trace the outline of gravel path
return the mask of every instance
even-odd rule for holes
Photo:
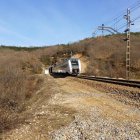
[[[25,124],[22,124],[15,129],[10,131],[3,134],[2,139],[13,140],[25,140],[23,139],[32,140],[92,140],[96,139],[103,140],[139,140],[140,136],[140,112],[139,108],[128,103],[126,104],[113,96],[105,92],[97,90],[91,85],[86,84],[83,82],[76,81],[75,79],[70,77],[62,78],[54,78],[50,76],[46,78],[44,85],[33,100],[33,104],[29,106],[28,110],[24,113],[25,115],[29,114],[29,119],[27,119]],[[125,99],[124,96],[118,95],[123,99]],[[128,100],[128,102],[132,100]]]
[[[52,139],[55,140],[91,140],[95,139],[106,140],[118,140],[122,139],[127,140],[139,140],[140,136],[140,110],[134,107],[127,105],[124,104],[115,99],[114,99],[107,94],[102,93],[94,89],[90,86],[83,85],[83,84],[72,81],[71,82],[71,78],[69,78],[65,84],[62,78],[62,80],[60,85],[62,90],[63,90],[63,94],[56,95],[55,98],[52,103],[54,103],[65,106],[69,106],[76,109],[79,113],[75,114],[75,119],[70,125],[66,127],[62,127],[62,128],[56,131],[52,132]]]

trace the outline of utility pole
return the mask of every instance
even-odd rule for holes
[[[104,35],[104,24],[102,24],[102,38]]]
[[[127,41],[126,52],[126,79],[129,80],[130,78],[130,64],[131,66],[130,59],[130,28],[131,24],[130,13],[130,9],[127,9],[127,15],[124,15],[124,17],[127,21],[127,29],[125,31],[127,34],[127,38],[124,40]]]

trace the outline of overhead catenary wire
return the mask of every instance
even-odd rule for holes
[[[140,16],[136,17],[135,19],[131,20],[131,24],[132,23],[137,20],[140,19]],[[124,24],[120,27],[117,29],[119,30],[124,28],[124,26],[125,28],[127,24],[126,23]]]
[[[121,18],[116,20],[116,22],[115,22],[110,26],[115,26],[115,25],[120,23],[120,22],[124,20],[123,16],[121,16]],[[130,8],[131,14],[139,8],[140,8],[140,4],[134,7]],[[126,13],[122,14],[125,15],[125,14]]]
[[[114,25],[119,23],[119,22],[123,20],[123,15],[127,14],[126,13],[126,9],[124,10],[123,10],[116,16],[111,20],[105,23],[105,25],[109,25],[108,24],[112,26],[114,26]],[[131,12],[132,13],[139,8],[140,8],[140,0],[137,1],[137,2],[130,6],[129,7],[129,8]]]
[[[110,27],[116,30],[116,31],[120,31],[122,29],[126,26],[126,22],[125,25],[123,21],[124,21],[124,15],[126,15],[126,9],[125,9],[120,12],[119,13],[117,16],[113,17],[113,19],[109,21],[104,23],[104,25],[107,25],[107,27]],[[129,6],[129,10],[131,11],[131,14],[135,12],[136,10],[140,8],[140,0],[137,1],[133,4]],[[93,33],[94,35],[98,32],[96,30],[99,28],[96,28],[95,32]],[[138,19],[135,19],[132,21],[136,20]]]

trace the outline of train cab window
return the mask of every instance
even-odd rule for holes
[[[78,61],[76,60],[71,60],[71,64],[74,66],[78,66]]]

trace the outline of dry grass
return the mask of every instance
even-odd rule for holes
[[[89,64],[87,70],[89,70],[85,73],[98,76],[119,77],[125,78],[125,61],[126,53],[125,55],[126,47],[126,42],[122,39],[126,38],[126,35],[114,35],[110,36],[106,36],[102,38],[101,37],[93,38],[89,38],[70,44],[65,45],[63,44],[58,45],[50,47],[42,48],[34,50],[30,49],[32,50],[32,55],[36,56],[36,58],[39,58],[42,63],[46,66],[53,64],[61,59],[67,58],[70,57],[71,52],[73,52],[73,54],[81,53],[88,58],[88,60]],[[131,79],[140,79],[140,59],[139,55],[140,49],[140,33],[132,33],[131,36]],[[30,59],[28,62],[23,61],[24,65],[23,64],[23,69],[32,67],[33,72],[37,72],[33,70],[35,70],[39,71],[40,72],[41,71],[36,68],[40,68],[37,66],[38,62],[37,63],[32,59],[31,61],[31,56],[27,58]],[[31,53],[28,54],[31,55]],[[23,49],[22,52],[23,54]],[[0,72],[1,74],[1,69]]]
[[[1,132],[6,129],[9,129],[19,123],[23,119],[19,119],[19,117],[18,117],[21,112],[25,110],[25,103],[32,97],[34,92],[37,90],[36,88],[38,84],[40,84],[39,80],[33,76],[30,75],[41,73],[41,66],[42,66],[38,59],[33,55],[27,52],[17,52],[10,50],[1,49],[0,54],[0,117],[0,132]]]
[[[43,52],[40,56],[48,56],[50,59],[50,56],[53,56],[53,60],[49,60],[50,61],[54,62],[59,61],[60,58],[65,58],[70,57],[70,54],[72,50],[73,54],[81,53],[88,58],[89,63],[89,67],[86,69],[88,70],[86,73],[98,76],[119,77],[125,78],[125,68],[126,46],[126,42],[122,40],[127,37],[125,36],[127,35],[114,35],[110,36],[106,36],[102,38],[101,37],[95,38],[88,38],[75,43],[64,45],[60,45],[47,49],[49,48],[37,50],[36,52],[38,52],[42,50]],[[133,33],[131,36],[131,78],[134,79],[140,79],[140,59],[139,55],[140,49],[140,33]],[[47,57],[46,57],[46,61],[48,61]]]
[[[89,65],[86,73],[95,75],[100,76],[121,77],[125,77],[125,54],[126,44],[122,39],[126,36],[120,35],[120,36],[116,35],[114,36],[110,36],[102,38],[89,38],[72,44],[64,45],[59,45],[51,47],[38,49],[31,52],[24,51],[24,50],[20,51],[16,51],[9,49],[0,48],[0,117],[0,132],[11,128],[16,126],[19,123],[21,123],[25,120],[20,115],[26,108],[26,104],[34,94],[40,84],[42,80],[37,78],[34,74],[40,74],[41,72],[42,63],[45,65],[50,65],[61,58],[65,58],[70,56],[71,50],[74,54],[81,53],[88,59]],[[131,78],[136,79],[140,78],[140,59],[139,55],[140,49],[140,34],[133,34],[131,40],[132,38],[132,48],[131,52],[132,52],[131,56],[132,60],[131,71]]]

